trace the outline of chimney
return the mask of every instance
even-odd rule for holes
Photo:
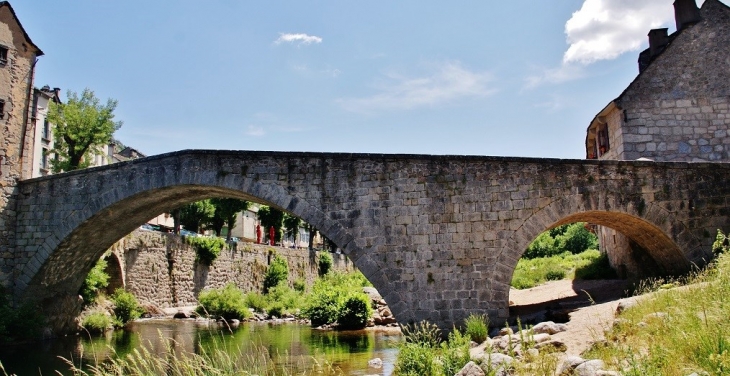
[[[663,51],[667,44],[669,43],[668,30],[667,28],[663,28],[659,29],[651,29],[648,35],[649,39],[649,46],[650,54],[651,58],[653,58]]]
[[[701,21],[700,11],[696,4],[695,0],[677,0],[674,2],[675,14],[675,19],[676,23],[677,31],[681,31],[685,26]]]

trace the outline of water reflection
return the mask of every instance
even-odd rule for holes
[[[313,359],[326,360],[346,374],[356,375],[373,374],[390,375],[397,351],[395,347],[401,335],[388,332],[360,331],[337,332],[312,330],[309,326],[294,324],[247,323],[234,328],[211,323],[188,320],[149,320],[132,323],[126,330],[121,330],[90,338],[68,337],[29,346],[0,348],[0,359],[9,374],[28,375],[51,374],[58,370],[63,374],[69,374],[68,367],[60,357],[71,360],[74,364],[93,365],[114,356],[122,357],[135,350],[141,350],[143,346],[158,357],[167,357],[173,352],[201,353],[216,350],[223,350],[232,355],[252,357],[267,356],[276,363],[300,370],[311,366]],[[368,369],[367,361],[377,357],[383,359],[384,369]]]

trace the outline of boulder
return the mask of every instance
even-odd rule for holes
[[[558,368],[556,374],[559,375],[569,374],[578,366],[586,361],[586,360],[578,356],[567,356]]]
[[[483,370],[475,363],[473,361],[469,361],[455,376],[484,376],[485,374]]]
[[[577,376],[596,376],[597,372],[603,369],[606,366],[602,360],[589,360],[582,363],[575,368],[574,373]]]
[[[550,335],[562,332],[569,330],[568,329],[566,324],[557,324],[551,321],[546,321],[548,322],[543,322],[536,325],[531,329],[535,333],[541,333],[550,334]]]
[[[616,309],[616,313],[617,315],[621,313],[627,309],[632,307],[636,305],[637,303],[635,299],[623,299],[625,300],[620,300]]]

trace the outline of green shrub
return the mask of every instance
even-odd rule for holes
[[[562,269],[558,269],[556,268],[554,269],[550,269],[546,271],[544,276],[546,281],[560,280],[564,279],[566,276],[566,271]]]
[[[555,239],[551,236],[549,231],[547,231],[542,233],[530,244],[525,252],[522,257],[526,259],[531,259],[541,257],[549,257],[561,253],[560,249],[557,247]]]
[[[345,299],[338,313],[337,321],[340,326],[345,329],[357,329],[364,328],[367,324],[368,319],[370,318],[372,313],[371,306],[371,301],[367,294],[360,292],[358,293],[352,293],[347,297]]]
[[[336,322],[339,314],[340,304],[341,299],[340,296],[341,290],[334,288],[328,288],[328,286],[323,286],[322,280],[315,282],[313,290],[308,297],[304,308],[301,313],[310,320],[311,326],[315,327]]]
[[[716,237],[712,247],[714,253],[717,255],[724,253],[727,253],[728,249],[730,249],[730,239],[722,231],[718,229]]]
[[[268,303],[266,298],[263,294],[255,292],[250,292],[245,295],[244,304],[246,307],[254,309],[257,312],[264,312],[266,309]]]
[[[598,248],[598,240],[595,234],[591,233],[586,227],[586,223],[578,222],[569,225],[564,233],[556,238],[559,248],[564,251],[568,251],[574,254],[578,254],[590,249],[594,249]]]
[[[202,264],[209,266],[215,261],[226,244],[224,240],[216,237],[192,237],[186,236],[185,241],[195,249],[196,255],[196,260]]]
[[[269,266],[266,272],[264,279],[264,293],[266,293],[272,288],[278,285],[283,282],[287,281],[289,271],[287,261],[279,255],[276,255]]]
[[[329,253],[321,252],[319,256],[318,265],[318,273],[320,277],[321,277],[327,274],[331,269],[333,264],[333,260],[332,257]]]
[[[107,330],[112,328],[113,321],[112,317],[111,317],[104,312],[93,312],[88,315],[83,319],[81,324],[83,328],[92,333],[103,333]]]
[[[295,280],[293,284],[293,286],[294,290],[300,293],[301,293],[305,292],[306,288],[306,282],[304,279],[300,278],[296,280]]]
[[[85,278],[79,293],[83,299],[85,305],[90,305],[95,301],[98,295],[99,291],[107,287],[109,283],[109,276],[105,271],[107,264],[105,259],[101,257]]]
[[[449,335],[448,342],[441,342],[441,353],[440,360],[443,375],[456,375],[470,360],[470,342],[472,339],[468,334],[464,335],[460,331],[455,329]]]
[[[111,298],[114,305],[114,311],[116,319],[123,325],[132,320],[139,318],[143,312],[143,311],[136,298],[133,294],[121,288],[115,290],[115,291]]]
[[[401,376],[428,376],[437,374],[437,368],[435,364],[436,352],[434,348],[415,343],[407,343],[400,346],[398,356],[395,363],[394,374]]]
[[[367,309],[367,316],[365,323],[370,314],[370,301],[362,291],[363,284],[369,283],[360,272],[347,273],[331,272],[318,279],[312,287],[312,291],[308,294],[301,314],[311,320],[312,326],[318,326],[337,322],[346,327],[354,328],[355,323],[361,322],[366,310],[361,308],[360,302],[352,301],[346,307],[346,303],[350,296],[364,296]]]
[[[435,347],[439,345],[441,341],[440,330],[437,326],[426,321],[414,324],[407,324],[402,327],[402,332],[406,343],[412,343],[422,345],[428,347]]]
[[[589,250],[580,255],[584,256],[580,264],[576,267],[575,274],[575,278],[587,280],[596,279],[605,279],[616,278],[616,272],[611,268],[607,254],[594,250]]]
[[[304,298],[302,294],[283,284],[280,284],[269,290],[265,297],[268,306],[280,304],[285,313],[291,313],[292,310],[299,308],[303,305]]]
[[[242,291],[232,283],[230,283],[221,289],[211,289],[205,290],[200,293],[198,298],[199,304],[197,311],[202,314],[207,314],[213,317],[221,317],[226,320],[237,319],[244,319],[250,317],[251,313],[246,304],[247,298]]]
[[[284,316],[285,310],[284,305],[281,303],[275,302],[269,307],[267,312],[271,317],[275,317],[280,318]]]
[[[465,321],[465,334],[470,340],[480,344],[486,340],[488,333],[489,320],[488,316],[484,315],[477,315],[471,314]]]

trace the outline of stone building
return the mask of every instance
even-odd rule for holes
[[[0,1],[0,172],[0,249],[6,251],[0,254],[0,284],[7,284],[13,269],[11,253],[15,237],[15,230],[13,226],[15,222],[14,193],[19,179],[28,178],[31,174],[33,136],[29,133],[30,111],[36,59],[44,54],[31,40],[19,21],[13,9],[7,1]]]
[[[667,28],[651,30],[648,35],[649,47],[638,55],[639,74],[622,93],[597,114],[588,127],[586,139],[586,158],[591,159],[674,161],[696,162],[701,161],[730,161],[730,137],[728,133],[730,119],[730,8],[717,0],[706,0],[700,10],[694,0],[676,0],[674,4],[676,31],[670,35]],[[624,275],[651,272],[654,267],[651,259],[627,238],[611,229],[601,228],[598,232],[602,250],[629,247],[632,252],[608,252],[612,264]],[[632,260],[626,256],[619,260],[620,255],[633,255]]]
[[[51,173],[51,158],[53,158],[53,152],[52,126],[47,119],[48,109],[51,102],[60,103],[59,88],[50,89],[47,85],[40,89],[34,89],[33,94],[32,101],[30,125],[29,133],[33,135],[33,161],[31,165],[31,177],[33,178],[47,175]]]

